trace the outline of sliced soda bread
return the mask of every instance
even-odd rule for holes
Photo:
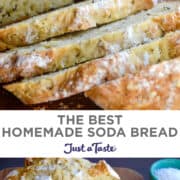
[[[1,26],[13,23],[21,20],[26,19],[35,15],[37,15],[41,13],[46,12],[53,9],[59,8],[66,5],[74,3],[73,2],[73,0],[1,0],[0,3],[0,26]]]
[[[38,16],[29,19],[15,24],[10,25],[0,29],[0,51],[2,51],[16,47],[23,46],[36,43],[44,40],[70,32],[85,30],[95,27],[99,25],[104,24],[120,19],[124,18],[139,11],[149,9],[154,6],[154,0],[94,0],[89,0],[82,3],[78,3],[67,7]]]
[[[10,172],[6,177],[6,180],[57,180],[120,180],[120,178],[118,174],[104,161],[100,161],[96,164],[90,162],[84,159],[67,159],[59,158],[58,162],[54,164],[46,164],[29,166],[25,168],[18,169]]]
[[[146,66],[158,63],[158,62],[168,60],[180,56],[180,31],[176,31],[168,34],[164,37],[158,40],[124,51],[114,54],[110,55],[106,57],[81,64],[77,66],[61,71],[19,82],[3,86],[5,89],[12,93],[22,101],[26,104],[35,104],[49,101],[58,100],[82,92],[86,91],[90,89],[95,85],[99,85],[109,80],[113,80],[119,77],[123,76],[128,73],[134,73]]]
[[[96,87],[86,92],[86,96],[88,97],[103,109],[108,109],[115,110],[119,109],[128,110],[146,110],[144,109],[151,110],[180,110],[180,57],[173,60],[154,65],[146,69],[135,75],[131,74],[113,81],[108,82],[102,85]]]
[[[180,29],[180,13],[177,9],[179,3],[163,3],[158,5],[154,8],[148,11],[140,13],[136,15],[130,17],[125,20],[109,24],[102,27],[73,35],[69,35],[60,39],[53,40],[45,42],[26,48],[20,48],[4,53],[0,53],[0,83],[6,83],[15,80],[23,78],[27,78],[40,75],[47,73],[56,71],[73,66],[80,63],[90,60],[102,57],[106,55],[118,52],[121,50],[133,47],[142,44],[149,42],[154,39],[164,36],[167,32],[176,30]]]

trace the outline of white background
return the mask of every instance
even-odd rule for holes
[[[55,128],[60,127],[64,127],[59,125],[59,120],[56,115],[84,115],[85,119],[85,125],[83,125],[84,133],[89,128],[88,123],[88,117],[90,114],[101,115],[123,115],[123,120],[122,118],[121,123],[118,127],[116,124],[112,126],[106,125],[99,125],[99,127],[113,127],[117,129],[119,127],[123,127],[126,132],[127,136],[126,138],[122,137],[117,137],[109,138],[105,137],[97,138],[99,137],[92,138],[86,137],[86,132],[83,138],[59,138],[61,137],[53,138],[17,138],[13,137],[9,138],[2,138],[0,131],[0,157],[129,157],[127,158],[134,157],[180,157],[180,112],[178,111],[0,111],[0,130],[3,127],[22,127],[48,127],[46,128],[53,127]],[[129,136],[131,127],[156,127],[158,130],[162,127],[168,128],[171,127],[176,127],[179,131],[179,133],[177,137],[170,138],[166,137],[157,138],[143,137],[133,138]],[[76,153],[76,152],[69,155],[64,154],[64,144],[69,143],[74,143],[74,145],[80,145],[83,143],[88,146],[95,142],[103,142],[104,145],[108,144],[117,146],[117,151],[112,153],[101,153],[95,154],[94,152]],[[94,126],[98,128],[98,125]]]

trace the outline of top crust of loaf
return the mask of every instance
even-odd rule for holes
[[[89,161],[84,159],[70,158],[72,159],[60,158],[26,158],[25,161],[25,165],[26,167],[31,166],[41,166],[46,165],[61,164],[59,163],[64,164],[72,163],[76,162],[81,165],[88,168],[94,163],[92,163]]]
[[[13,179],[14,180],[19,180],[23,177],[26,180],[36,180],[38,176],[39,177],[49,180],[54,180],[52,179],[57,178],[60,180],[72,179],[77,180],[83,179],[90,180],[120,180],[119,176],[118,175],[105,161],[101,161],[96,164],[90,163],[89,161],[82,159],[73,159],[57,158],[55,159],[42,159],[34,164],[34,165],[26,167],[27,168],[18,169],[9,173],[6,178],[7,180],[11,180],[12,177]]]

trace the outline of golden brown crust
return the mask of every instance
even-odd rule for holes
[[[117,109],[128,110],[168,110],[166,109],[175,110],[180,110],[180,57],[170,61],[164,62],[160,64],[154,65],[146,69],[135,75],[126,75],[125,77],[112,81],[108,82],[105,84],[96,87],[86,92],[86,96],[93,100],[96,104],[105,109],[109,109],[113,110]]]
[[[62,46],[57,46],[55,47],[27,52],[26,51],[22,52],[22,49],[15,51],[0,54],[0,83],[5,83],[9,82],[23,78],[29,78],[35,76],[41,75],[45,73],[57,71],[91,59],[96,58],[120,51],[122,49],[133,47],[144,42],[148,42],[152,40],[160,37],[172,30],[173,31],[180,29],[179,25],[180,19],[180,13],[174,12],[166,14],[157,16],[152,18],[152,17],[142,22],[126,27],[126,29],[118,30],[112,33],[110,32],[100,35],[96,37],[76,42]],[[31,47],[31,48],[35,49],[35,47]]]
[[[81,166],[82,166],[86,167],[88,171],[87,171],[90,176],[93,177],[101,176],[102,174],[106,175],[110,175],[110,172],[108,167],[109,165],[104,161],[100,161],[96,164],[94,164],[85,159],[81,160],[82,159],[76,159],[74,158],[70,160],[72,160],[72,164],[77,161],[77,162],[81,164]],[[25,167],[32,166],[43,166],[47,165],[50,166],[54,164],[59,164],[61,161],[61,164],[66,164],[68,160],[65,158],[26,158],[25,161]]]
[[[35,104],[50,101],[57,100],[77,94],[88,90],[94,86],[101,84],[109,80],[115,79],[129,73],[134,73],[141,69],[141,68],[149,65],[156,64],[160,61],[164,61],[170,59],[180,56],[179,47],[180,32],[178,31],[167,35],[159,40],[125,51],[99,59],[82,64],[75,67],[70,68],[66,70],[39,77],[24,81],[15,83],[9,85],[5,85],[4,88],[16,96],[23,102],[26,104]]]
[[[180,12],[175,12],[177,13],[169,14],[168,15],[163,17],[163,16],[158,17],[154,17],[153,20],[158,23],[162,30],[167,31],[173,31],[177,29],[180,29]]]
[[[156,2],[152,0],[140,0],[142,1],[138,0],[134,0],[135,8],[135,9],[142,10],[142,9],[146,10],[151,8],[156,5],[157,5],[158,1]]]
[[[0,29],[0,51],[2,51],[16,47],[23,46],[36,43],[47,39],[53,37],[65,34],[65,33],[89,29],[93,27],[127,17],[128,15],[133,14],[141,10],[149,9],[153,7],[153,0],[136,0],[135,1],[129,0],[98,0],[96,1],[90,0],[85,3],[81,3],[80,5],[75,5],[52,12],[45,15],[38,16],[16,24],[5,27]]]
[[[106,161],[100,161],[88,170],[88,173],[93,177],[100,175],[102,173],[106,175],[110,174],[109,173],[109,169],[108,171],[107,164],[104,162]]]
[[[73,2],[73,0],[31,0],[32,1],[26,0],[1,0],[0,3],[0,9],[1,7],[0,16],[0,26],[3,26],[9,24],[26,19],[33,16],[40,14],[44,12],[47,12],[53,9],[59,8],[66,5],[74,3]]]
[[[72,162],[73,164],[73,162],[77,162],[83,166],[87,166],[88,167],[92,165],[93,164],[89,161],[84,159],[72,158],[62,158],[58,157],[60,158],[26,158],[25,161],[25,165],[26,167],[31,166],[41,166],[46,165],[61,164],[59,163],[64,164]]]
[[[44,159],[45,158],[25,158],[24,164],[25,162],[25,167],[29,166],[34,165],[38,162]]]

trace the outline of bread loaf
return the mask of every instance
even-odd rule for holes
[[[36,43],[44,40],[70,32],[85,30],[95,27],[99,25],[111,22],[126,17],[139,11],[152,8],[154,5],[154,0],[99,0],[93,1],[95,0],[91,0],[80,3],[57,10],[49,13],[38,16],[32,18],[0,29],[0,51],[10,49],[16,47],[23,46]]]
[[[32,166],[32,165],[35,166],[47,166],[55,164],[66,164],[68,163],[69,165],[71,161],[73,163],[78,162],[78,164],[83,166],[84,167],[88,168],[93,164],[89,161],[84,159],[71,158],[73,159],[59,158],[25,158],[25,167]]]
[[[180,56],[180,31],[179,31],[168,34],[159,40],[124,51],[102,58],[92,61],[61,71],[23,81],[3,86],[5,89],[12,93],[22,101],[26,104],[35,104],[49,101],[58,100],[88,90],[94,86],[99,85],[109,80],[117,79],[119,77],[123,76],[128,73],[134,73],[146,66],[170,59]]]
[[[164,36],[167,32],[176,30],[180,28],[180,13],[177,9],[179,3],[163,3],[158,5],[153,9],[128,18],[125,20],[106,25],[97,29],[94,29],[87,32],[80,33],[73,35],[69,35],[63,38],[49,41],[45,42],[26,48],[20,48],[4,53],[0,53],[0,83],[6,83],[15,80],[23,78],[27,78],[40,75],[47,73],[56,71],[73,66],[80,63],[93,59],[99,58],[109,54],[118,52],[121,50],[136,46],[145,43],[149,42],[154,39]]]
[[[46,12],[53,9],[62,7],[63,6],[74,3],[73,2],[73,0],[1,0],[0,3],[0,26],[6,25],[12,23],[25,19],[26,19],[35,15],[37,15],[41,13]]]
[[[180,110],[180,57],[176,59],[151,66],[147,69],[143,70],[139,73],[135,75],[131,74],[119,79],[112,81],[108,82],[105,84],[96,87],[86,92],[86,96],[88,97],[103,109],[107,109],[116,110],[118,109],[125,110]]]
[[[52,163],[54,164],[49,163],[45,165],[43,164],[41,165],[37,165],[29,166],[25,168],[18,169],[11,172],[7,175],[6,180],[41,180],[39,179],[48,180],[83,180],[120,180],[120,178],[118,174],[104,161],[100,161],[96,164],[94,164],[86,160],[82,159],[58,159],[56,164]],[[49,161],[48,159],[43,160],[46,161],[44,160]]]

